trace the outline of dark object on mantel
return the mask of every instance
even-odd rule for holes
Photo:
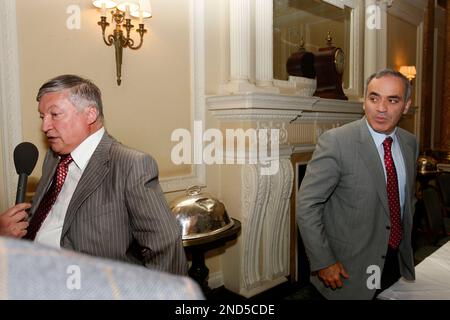
[[[348,98],[343,91],[342,85],[343,79],[343,74],[345,66],[345,55],[342,49],[332,45],[332,40],[330,32],[328,32],[327,41],[327,47],[321,48],[319,50],[315,57],[315,67],[317,79],[317,87],[314,96],[329,99],[348,100]]]
[[[303,77],[313,79],[315,79],[316,75],[315,66],[314,68],[315,61],[315,57],[313,53],[307,51],[304,47],[304,42],[302,38],[299,50],[293,53],[288,59],[286,65],[286,69],[288,74],[292,76],[299,77]]]

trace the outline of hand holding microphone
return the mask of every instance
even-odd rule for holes
[[[22,238],[27,232],[28,223],[27,219],[28,215],[26,211],[28,209],[32,206],[28,203],[20,203],[0,214],[0,236],[6,236]]]
[[[0,236],[23,237],[27,232],[28,223],[27,219],[28,215],[25,210],[29,209],[31,205],[27,203],[24,203],[28,177],[35,167],[38,157],[38,150],[32,143],[24,142],[14,148],[14,161],[17,173],[19,174],[19,178],[16,197],[16,204],[15,206],[0,214]]]

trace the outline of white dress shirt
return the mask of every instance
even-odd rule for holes
[[[378,153],[381,161],[385,176],[385,180],[387,184],[387,178],[385,165],[384,158],[384,150],[383,143],[386,137],[390,136],[393,140],[391,148],[392,157],[394,162],[397,174],[400,200],[401,212],[403,218],[406,187],[406,171],[403,157],[399,143],[396,135],[397,127],[389,136],[383,133],[379,133],[373,130],[373,129],[369,124],[366,118],[366,123],[369,129],[369,131],[377,148]]]
[[[55,202],[50,211],[36,235],[35,241],[43,244],[55,247],[60,248],[60,241],[63,225],[67,210],[73,194],[82,175],[91,157],[101,140],[105,131],[106,130],[102,127],[83,141],[78,147],[71,152],[71,155],[73,159],[69,166],[67,176],[60,192]]]

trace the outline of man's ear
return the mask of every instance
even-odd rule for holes
[[[89,125],[90,125],[97,121],[98,117],[98,110],[93,106],[89,106],[86,108],[87,120]]]
[[[413,100],[409,99],[406,104],[404,109],[403,114],[407,114],[411,105],[412,101]]]

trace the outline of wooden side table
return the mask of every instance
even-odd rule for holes
[[[207,278],[209,274],[209,270],[205,264],[205,253],[210,250],[224,246],[228,242],[237,238],[238,234],[241,229],[241,222],[233,218],[234,225],[230,228],[219,233],[199,238],[183,240],[183,244],[186,253],[190,253],[192,256],[192,265],[188,272],[189,276],[195,280],[200,286],[205,295],[211,291],[208,285]]]

